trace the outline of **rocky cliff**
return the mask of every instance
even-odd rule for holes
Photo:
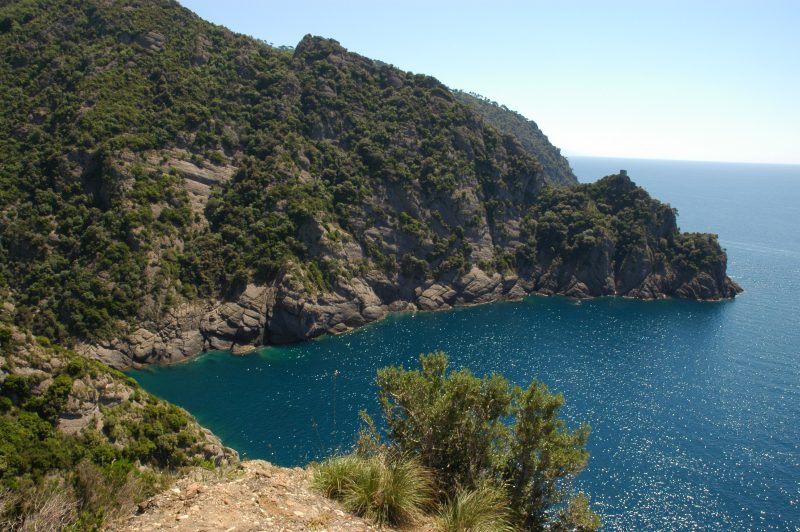
[[[619,296],[643,299],[674,297],[702,300],[733,298],[742,289],[725,274],[726,255],[712,235],[679,233],[673,208],[653,200],[626,176],[614,175],[592,184],[565,189],[549,189],[542,193],[524,218],[507,223],[505,264],[489,262],[434,279],[400,269],[388,272],[375,267],[351,278],[339,278],[332,289],[311,289],[295,271],[287,271],[272,285],[249,284],[235,297],[176,308],[163,321],[144,324],[130,335],[107,343],[81,346],[85,352],[117,368],[149,363],[173,363],[210,349],[226,349],[240,354],[261,345],[294,342],[326,334],[338,334],[380,319],[395,311],[430,311],[510,299],[520,299],[528,294],[561,295],[577,298]],[[404,238],[403,229],[383,231],[381,246],[391,246]],[[479,239],[466,241],[473,250],[497,253],[492,243],[483,246]],[[354,248],[347,260],[366,262],[369,258]],[[414,248],[401,247],[394,251],[402,255]]]

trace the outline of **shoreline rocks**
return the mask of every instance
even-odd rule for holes
[[[476,267],[449,282],[426,282],[409,289],[408,282],[390,284],[392,280],[380,275],[373,275],[371,279],[355,278],[328,292],[311,294],[290,273],[274,286],[247,285],[240,295],[228,301],[208,301],[184,305],[171,310],[161,322],[144,323],[125,337],[96,345],[84,344],[78,346],[79,351],[114,368],[123,369],[151,364],[167,365],[183,361],[209,350],[228,350],[235,354],[244,354],[264,345],[278,345],[307,340],[326,334],[338,335],[383,319],[391,312],[435,311],[507,300],[520,300],[531,294],[564,296],[579,299],[610,296],[649,300],[664,299],[668,297],[713,301],[733,298],[742,289],[722,272],[651,271],[642,276],[641,271],[621,270],[622,277],[615,276],[608,262],[599,261],[606,269],[562,267],[536,270],[527,278],[511,274],[488,273]]]

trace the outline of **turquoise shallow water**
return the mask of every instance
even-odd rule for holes
[[[413,364],[420,351],[447,350],[454,365],[471,367],[477,373],[497,371],[522,384],[536,377],[566,396],[565,415],[571,423],[589,422],[594,430],[588,444],[593,456],[579,486],[589,492],[608,529],[796,530],[800,525],[800,332],[797,321],[800,316],[800,167],[576,158],[570,160],[579,177],[587,181],[623,168],[655,196],[678,208],[682,229],[717,232],[729,255],[729,272],[747,291],[733,302],[703,303],[680,301],[643,302],[605,298],[579,303],[561,298],[532,297],[520,303],[504,303],[440,313],[399,315],[347,335],[284,347],[270,347],[243,358],[216,351],[175,367],[130,372],[147,389],[186,408],[243,455],[297,466],[350,446],[358,425],[357,412],[364,407],[376,414],[374,370],[388,364]]]

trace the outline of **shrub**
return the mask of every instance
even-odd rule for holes
[[[580,493],[569,501],[569,502],[559,513],[558,521],[550,528],[555,532],[591,532],[599,529],[601,525],[601,521],[598,515],[593,512],[590,507],[590,501],[587,495]]]
[[[4,327],[0,327],[0,352],[4,352],[10,347],[12,343],[13,337],[12,333],[10,329]]]
[[[65,369],[65,373],[74,379],[78,379],[82,377],[86,374],[88,368],[88,364],[86,360],[82,357],[74,357],[70,359]]]
[[[131,513],[136,504],[166,487],[164,475],[156,472],[141,471],[125,460],[119,460],[110,464],[99,466],[88,461],[80,462],[75,469],[75,486],[81,502],[82,524],[89,528],[93,524],[101,526]]]
[[[379,398],[393,448],[398,453],[417,457],[424,466],[430,469],[447,496],[458,498],[459,489],[478,489],[487,482],[505,486],[514,523],[527,529],[544,529],[552,523],[552,511],[569,498],[572,480],[585,466],[589,456],[585,448],[589,432],[588,425],[570,431],[558,416],[563,401],[563,396],[551,394],[545,385],[534,381],[525,389],[512,385],[502,376],[494,375],[478,378],[466,369],[448,372],[448,358],[443,352],[420,356],[420,370],[409,370],[399,367],[382,368],[378,373]]]
[[[441,484],[453,494],[456,485],[472,488],[490,470],[495,459],[495,442],[506,439],[507,428],[502,422],[502,417],[507,415],[512,398],[506,380],[498,376],[477,379],[467,370],[461,370],[446,376],[447,358],[442,352],[421,357],[421,370],[409,371],[399,367],[388,367],[378,371],[379,398],[392,440],[400,452],[418,456],[424,465],[432,470]]]
[[[353,455],[345,455],[331,458],[320,464],[314,466],[314,473],[312,481],[312,486],[328,498],[340,500],[349,488],[353,478],[357,476],[356,472],[363,464],[363,458]]]
[[[30,397],[32,385],[30,378],[24,376],[13,374],[9,374],[0,387],[0,394],[1,394],[17,402],[21,402]]]
[[[416,459],[390,456],[383,454],[369,457],[350,455],[332,458],[315,467],[312,485],[328,497],[338,500],[350,511],[373,521],[382,526],[386,524],[396,526],[411,523],[432,502],[432,476]]]
[[[73,379],[64,373],[55,377],[45,392],[42,396],[32,397],[28,402],[25,408],[37,412],[42,418],[52,422],[56,420],[65,407],[68,397],[73,385]]]
[[[77,516],[79,504],[74,491],[62,477],[54,475],[45,479],[41,483],[30,489],[22,496],[18,496],[16,501],[18,517],[10,522],[0,523],[12,530],[16,528],[23,530],[61,530],[74,523]]]

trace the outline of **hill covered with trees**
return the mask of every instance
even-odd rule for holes
[[[239,349],[345,331],[401,309],[433,309],[519,297],[532,292],[587,297],[615,294],[646,298],[670,296],[709,299],[734,297],[737,287],[725,274],[726,258],[714,236],[680,233],[672,209],[653,199],[624,176],[610,176],[596,184],[576,186],[566,161],[533,124],[489,103],[455,94],[432,77],[408,73],[349,52],[332,40],[308,36],[293,49],[280,49],[209,23],[170,0],[18,1],[3,2],[0,12],[0,290],[3,311],[18,327],[69,345],[113,365],[180,359],[210,347]]]

